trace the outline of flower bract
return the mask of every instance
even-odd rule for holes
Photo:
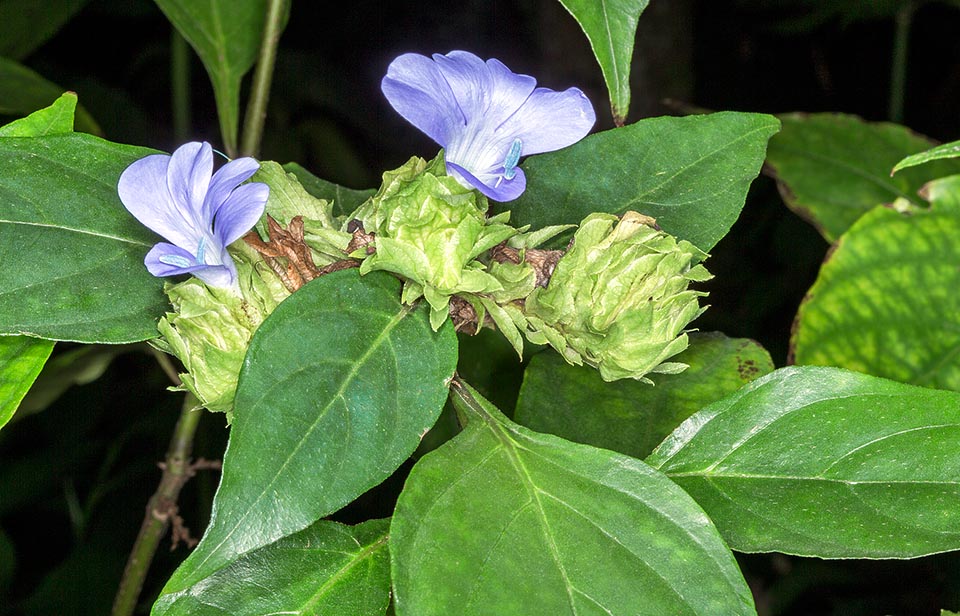
[[[118,193],[126,209],[144,225],[167,240],[156,244],[145,257],[145,264],[149,272],[156,276],[192,274],[210,286],[235,288],[237,275],[235,264],[225,248],[251,229],[262,215],[269,195],[269,187],[262,183],[243,183],[257,171],[259,163],[251,158],[240,158],[227,163],[214,174],[212,148],[208,143],[193,142],[182,145],[172,155],[156,154],[137,160],[124,170],[118,182]]]
[[[483,60],[466,51],[452,51],[446,55],[434,54],[432,58],[412,53],[400,55],[390,65],[380,87],[390,103],[402,116],[444,148],[447,171],[466,186],[475,188],[491,199],[502,202],[516,199],[525,189],[526,177],[517,165],[521,156],[553,151],[570,145],[585,137],[595,122],[595,112],[581,89],[573,88],[560,92],[537,87],[534,77],[514,73],[497,59]]]

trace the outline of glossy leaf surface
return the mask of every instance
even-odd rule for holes
[[[673,360],[690,365],[688,369],[676,375],[653,375],[655,386],[627,379],[609,383],[603,381],[597,370],[586,366],[571,366],[554,352],[542,352],[533,357],[526,369],[515,413],[515,421],[537,431],[549,433],[573,441],[612,450],[641,459],[646,456],[685,419],[708,404],[732,393],[748,382],[773,370],[772,360],[764,349],[751,340],[728,338],[721,334],[694,334],[690,334],[690,347]]]
[[[53,342],[22,336],[0,336],[0,408],[0,429],[8,422],[45,364],[53,348]]]
[[[757,175],[765,157],[767,140],[779,129],[778,119],[768,115],[724,112],[705,115],[645,119],[631,125],[592,135],[567,149],[528,158],[522,165],[528,180],[527,191],[516,201],[511,203],[512,222],[517,225],[531,224],[535,229],[555,224],[577,224],[590,213],[597,211],[620,214],[630,209],[655,218],[663,230],[708,252],[727,232],[742,210],[749,186]]]
[[[787,114],[780,117],[784,128],[770,143],[768,161],[777,178],[784,200],[788,206],[816,227],[828,241],[833,242],[862,215],[877,205],[888,204],[902,198],[916,205],[925,205],[917,193],[926,181],[939,177],[960,173],[960,161],[942,161],[891,176],[891,169],[905,156],[931,148],[933,142],[898,125],[886,123],[868,123],[854,116],[838,114]]]
[[[228,153],[236,151],[239,126],[241,80],[253,65],[260,47],[267,7],[267,0],[207,0],[203,2],[192,0],[154,0],[179,32],[190,44],[202,61],[213,86],[224,145]]]
[[[355,269],[338,271],[314,280],[283,301],[255,332],[240,375],[230,439],[224,456],[222,480],[214,501],[211,523],[199,545],[168,582],[163,594],[181,593],[247,553],[305,528],[347,504],[389,476],[411,453],[442,410],[457,357],[456,335],[449,323],[434,334],[427,320],[427,311],[400,304],[400,281],[386,274],[374,273],[361,278]]]
[[[0,56],[0,115],[23,116],[48,106],[64,93],[64,89],[49,81],[25,66]],[[77,111],[76,130],[100,135],[100,129],[90,115],[80,106]]]
[[[351,527],[329,521],[320,521],[304,530],[248,553],[211,576],[203,585],[175,595],[164,595],[152,614],[171,616],[259,616],[265,614],[299,614],[317,616],[378,616],[385,613],[390,595],[390,576],[387,543],[388,520],[375,520]]]
[[[960,390],[960,280],[960,208],[948,200],[960,200],[960,184],[955,178],[939,184],[932,209],[901,213],[881,206],[863,216],[842,236],[834,252],[821,269],[797,315],[792,342],[795,363],[837,366],[917,385]]]
[[[85,134],[67,134],[33,138],[0,138],[0,332],[11,334],[26,333],[43,338],[94,343],[125,343],[156,337],[156,320],[168,307],[161,280],[148,274],[142,259],[159,238],[136,221],[122,206],[116,191],[118,177],[130,162],[154,152],[147,149],[115,144]]]
[[[688,419],[646,460],[684,488],[706,511],[732,549],[745,552],[778,552],[828,558],[906,558],[960,549],[960,450],[956,446],[960,433],[960,394],[920,388],[836,368],[790,367],[768,375]]]
[[[648,5],[649,0],[559,0],[580,25],[587,37],[600,66],[609,92],[611,108],[616,124],[622,125],[627,115],[630,101],[630,71],[637,26],[639,16]]]
[[[500,614],[636,614],[639,607],[649,614],[754,614],[752,597],[730,552],[697,504],[667,479],[637,459],[533,432],[513,423],[462,383],[454,382],[453,402],[468,423],[463,433],[420,460],[411,473],[398,502],[391,528],[391,554],[397,616]]]

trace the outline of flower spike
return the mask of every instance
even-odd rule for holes
[[[552,151],[571,145],[586,136],[595,123],[595,114],[591,104],[581,90],[573,88],[560,92],[537,87],[534,77],[514,73],[497,59],[482,60],[467,51],[452,51],[446,55],[434,54],[431,58],[411,53],[401,55],[391,63],[380,87],[390,103],[402,116],[444,148],[447,171],[466,186],[475,188],[492,200],[509,201],[517,198],[525,189],[526,177],[517,165],[521,156]]]
[[[125,169],[118,182],[118,193],[126,209],[143,224],[167,240],[156,244],[145,257],[145,265],[150,273],[157,277],[192,274],[210,286],[219,287],[234,287],[236,283],[236,266],[225,248],[247,232],[262,216],[269,193],[269,187],[262,183],[243,183],[259,169],[259,162],[247,157],[233,160],[213,174],[212,148],[209,143],[191,142],[180,147],[171,155],[151,155],[136,161]]]

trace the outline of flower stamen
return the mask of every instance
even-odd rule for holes
[[[512,180],[516,175],[516,169],[521,155],[522,147],[522,140],[518,138],[515,138],[504,160],[504,170],[503,177],[508,180]]]
[[[205,237],[201,237],[198,245],[196,257],[197,264],[203,265],[205,262],[204,258],[205,256],[205,245],[206,239]]]
[[[178,255],[159,255],[158,260],[164,264],[182,268],[187,268],[193,265],[188,259]]]

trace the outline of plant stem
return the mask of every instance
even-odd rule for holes
[[[246,112],[240,153],[244,156],[255,156],[259,153],[276,56],[277,48],[288,8],[288,0],[269,0],[261,48],[254,75],[251,93]]]
[[[122,577],[111,612],[112,616],[129,616],[133,614],[149,567],[160,541],[176,512],[176,503],[181,489],[193,472],[190,461],[193,439],[203,410],[197,408],[199,402],[192,394],[187,393],[182,407],[181,414],[173,433],[163,467],[163,473],[159,486],[148,502],[145,516]]]
[[[916,9],[916,3],[912,1],[906,1],[897,12],[895,18],[895,28],[891,70],[888,116],[890,121],[902,124],[904,113],[904,106],[910,30],[914,13]]]
[[[190,50],[187,42],[176,29],[172,29],[171,40],[171,100],[174,138],[177,143],[182,143],[188,140],[190,134],[191,118],[190,110],[191,104],[190,73]]]

